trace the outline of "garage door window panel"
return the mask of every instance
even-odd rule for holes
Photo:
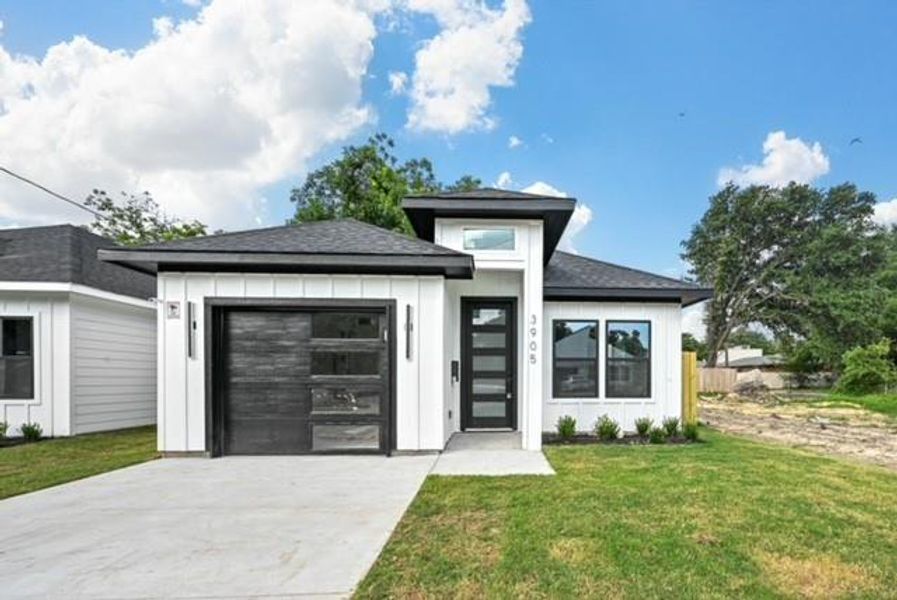
[[[328,387],[313,387],[311,393],[313,415],[369,415],[376,416],[381,414],[382,394],[379,389],[371,389],[332,386]]]

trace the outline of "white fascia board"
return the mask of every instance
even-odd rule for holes
[[[0,291],[17,292],[71,293],[125,304],[136,307],[155,310],[155,302],[150,299],[143,300],[129,296],[101,290],[80,284],[60,282],[38,282],[0,281]]]

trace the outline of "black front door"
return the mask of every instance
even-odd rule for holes
[[[515,317],[516,301],[512,299],[464,298],[462,303],[462,429],[491,428],[516,428],[516,398]]]

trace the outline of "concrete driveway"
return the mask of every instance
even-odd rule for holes
[[[433,464],[435,456],[387,457],[233,457],[217,459],[173,459],[159,460],[0,502],[0,598],[168,598],[347,597],[370,567]]]

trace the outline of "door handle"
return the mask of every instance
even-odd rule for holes
[[[506,394],[506,399],[508,400],[512,399],[512,394],[513,393],[509,392],[507,393]]]

